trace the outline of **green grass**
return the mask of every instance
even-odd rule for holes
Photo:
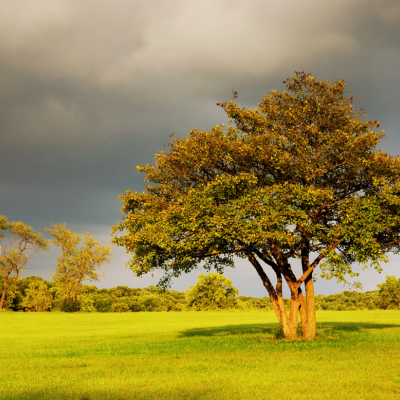
[[[239,311],[219,312],[145,313],[102,314],[16,313],[0,313],[0,399],[256,399],[400,399],[400,311],[317,312],[318,328],[321,338],[313,341],[270,341],[277,326],[273,312]]]

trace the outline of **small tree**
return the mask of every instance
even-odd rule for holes
[[[48,228],[44,229],[54,237],[50,242],[61,248],[61,253],[57,258],[57,265],[56,272],[51,275],[64,291],[64,297],[68,309],[73,309],[77,308],[71,303],[75,303],[85,281],[98,281],[101,275],[98,271],[102,264],[110,262],[112,254],[110,246],[101,246],[99,242],[94,240],[93,236],[86,232],[80,236],[74,232],[66,228],[66,223],[57,225],[53,225],[53,229]]]
[[[220,104],[235,127],[216,126],[209,132],[193,129],[187,139],[173,139],[168,153],[161,152],[156,155],[156,166],[146,165],[138,167],[149,183],[143,193],[128,192],[120,198],[125,219],[113,231],[125,231],[125,235],[113,239],[132,253],[131,268],[138,277],[155,269],[162,269],[167,273],[161,284],[168,285],[169,279],[202,265],[206,268],[216,267],[217,273],[234,264],[234,256],[245,258],[251,263],[269,294],[274,309],[286,338],[295,338],[300,313],[304,338],[313,338],[316,333],[316,324],[313,275],[318,267],[323,278],[347,282],[347,278],[359,275],[353,268],[353,264],[370,265],[381,271],[380,264],[387,260],[386,253],[399,251],[400,235],[400,159],[375,148],[384,133],[377,131],[380,122],[364,120],[364,112],[353,107],[353,96],[345,97],[345,82],[339,81],[334,83],[318,81],[309,74],[298,73],[285,81],[287,89],[280,93],[274,90],[262,99],[257,108],[244,110],[232,101]],[[285,280],[291,292],[290,312],[286,311],[282,290]],[[292,265],[294,258],[301,262],[301,272],[297,274]],[[272,285],[271,274],[276,277],[277,285]]]
[[[239,291],[233,287],[231,280],[226,278],[222,275],[217,273],[213,273],[209,274],[201,274],[197,277],[199,278],[195,286],[191,286],[185,293],[186,305],[190,308],[198,311],[203,310],[211,310],[233,308],[235,305],[235,296],[239,294]]]
[[[0,271],[4,278],[3,287],[0,303],[0,310],[2,310],[7,292],[8,290],[18,278],[21,270],[28,268],[26,265],[32,253],[36,253],[44,250],[48,250],[48,241],[39,233],[34,231],[33,228],[21,222],[9,222],[3,215],[0,219],[0,239],[9,236],[10,242],[10,246],[4,246],[2,253],[0,253]]]
[[[386,276],[386,282],[377,285],[379,291],[379,295],[381,300],[381,304],[385,309],[389,308],[390,309],[400,309],[400,278],[398,279],[394,276]]]

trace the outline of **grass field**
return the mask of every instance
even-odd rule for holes
[[[25,313],[0,313],[0,399],[263,399],[400,399],[400,311],[317,312],[320,339],[310,341],[270,341],[277,326],[275,315],[271,312],[241,311],[218,312],[146,313],[99,314]]]

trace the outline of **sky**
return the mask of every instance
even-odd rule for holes
[[[0,213],[12,221],[23,221],[38,231],[60,222],[79,234],[87,231],[103,243],[110,241],[111,227],[121,219],[118,196],[128,190],[143,192],[143,177],[131,169],[137,165],[154,163],[154,154],[164,149],[171,133],[178,137],[187,137],[192,127],[209,130],[213,125],[227,123],[226,115],[215,103],[231,100],[233,88],[239,92],[237,103],[244,107],[255,107],[270,90],[284,91],[283,80],[294,75],[294,71],[306,71],[321,80],[345,80],[347,93],[363,97],[356,105],[365,109],[369,119],[381,121],[386,137],[379,146],[393,155],[400,155],[400,4],[398,0],[249,0],[245,1],[227,0],[128,0],[2,0],[0,4]],[[105,277],[95,284],[99,287],[127,286],[143,287],[157,283],[162,273],[137,278],[124,267],[129,258],[124,249],[113,247],[114,260],[105,267]],[[238,260],[234,269],[225,272],[241,295],[264,297],[267,293],[249,262]],[[56,266],[57,247],[48,252],[32,256],[24,275],[37,275],[47,279]],[[399,276],[399,256],[391,256],[381,275],[373,270],[364,271],[359,278],[365,290],[372,290],[389,275]],[[173,280],[172,289],[185,290],[196,282],[199,270]],[[327,294],[340,292],[344,288],[331,281],[317,280],[316,293]]]

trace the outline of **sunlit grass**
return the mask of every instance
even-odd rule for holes
[[[0,399],[256,399],[400,399],[400,311],[317,312],[320,339],[310,341],[273,341],[273,333],[277,326],[273,312],[239,311],[216,312],[89,314],[33,313],[1,313],[0,352]]]

